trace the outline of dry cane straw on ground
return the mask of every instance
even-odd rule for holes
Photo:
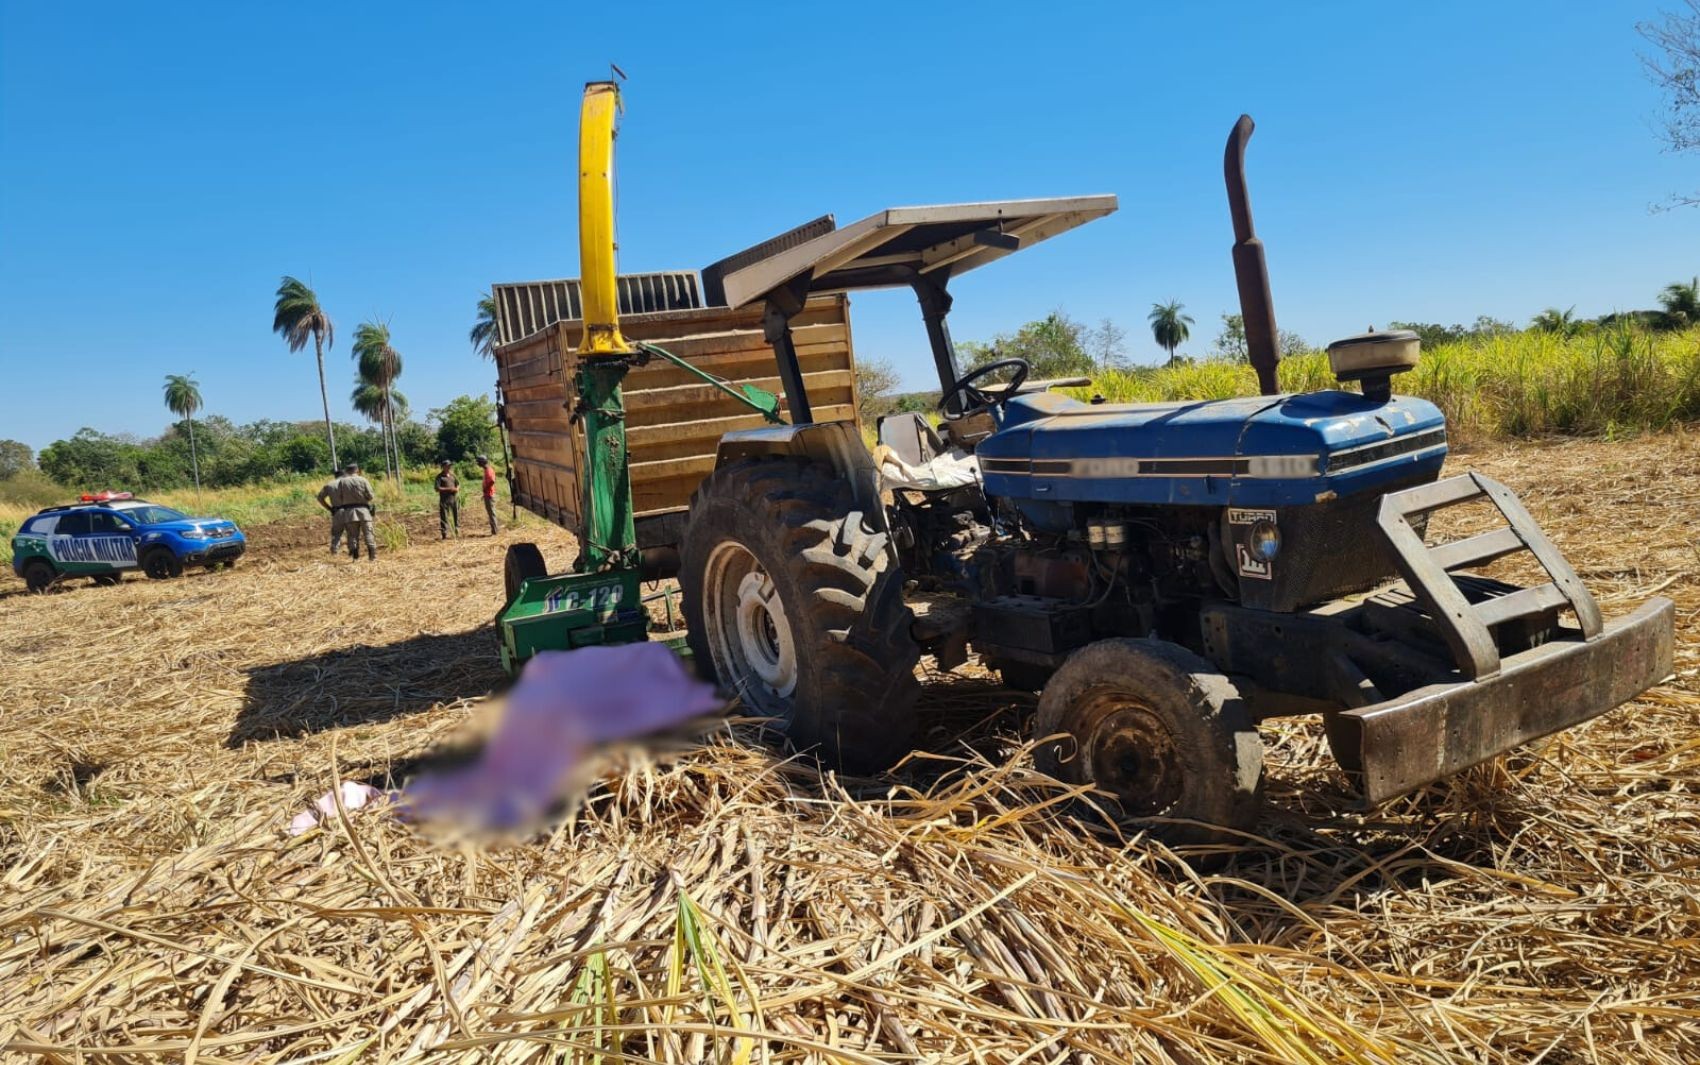
[[[1022,749],[1027,699],[995,689],[984,676],[933,679],[922,708],[927,750],[886,780],[837,782],[780,759],[738,726],[698,751],[612,763],[577,815],[545,836],[498,849],[446,848],[378,813],[354,811],[292,841],[281,826],[336,778],[382,779],[455,736],[499,678],[490,629],[506,538],[420,544],[358,568],[300,547],[265,551],[235,572],[27,598],[11,583],[0,601],[0,934],[0,1039],[14,1058],[224,1061],[485,1060],[834,1061],[1692,1061],[1700,1056],[1700,706],[1696,693],[1700,438],[1672,435],[1627,442],[1503,446],[1455,456],[1453,468],[1480,467],[1517,489],[1612,613],[1658,590],[1679,602],[1677,680],[1605,719],[1368,815],[1355,812],[1312,724],[1270,724],[1269,812],[1259,839],[1208,872],[1194,872],[1139,839],[1127,845],[1079,800],[1034,774]],[[561,537],[544,532],[546,552],[565,559]]]

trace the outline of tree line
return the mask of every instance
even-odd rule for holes
[[[214,413],[193,421],[184,416],[153,438],[83,428],[69,438],[53,442],[36,455],[22,442],[0,439],[0,482],[34,470],[60,485],[79,490],[154,490],[192,486],[227,487],[301,474],[323,474],[333,466],[326,428],[320,422],[261,420],[241,425]],[[343,422],[332,423],[340,462],[354,461],[371,470],[430,466],[443,456],[462,462],[481,452],[499,453],[494,401],[482,396],[461,396],[430,412],[423,422],[401,414],[384,423],[361,427]]]
[[[1069,378],[1131,368],[1126,345],[1127,332],[1108,317],[1088,326],[1059,309],[988,341],[966,340],[956,346],[965,370],[1010,358],[1021,358],[1031,365],[1034,380]],[[1700,325],[1700,279],[1670,284],[1658,294],[1656,309],[1609,313],[1592,319],[1577,318],[1574,309],[1546,308],[1522,328],[1572,337],[1600,328],[1627,323],[1655,331],[1680,330]],[[898,372],[888,360],[871,358],[857,360],[858,399],[864,418],[897,411],[930,409],[937,391],[902,393]],[[1193,360],[1178,350],[1191,339],[1195,319],[1185,313],[1185,304],[1173,300],[1154,304],[1146,318],[1154,341],[1167,352],[1169,365]],[[1387,328],[1414,330],[1425,347],[1521,331],[1516,324],[1484,315],[1468,325],[1397,321],[1387,323]],[[1244,363],[1250,357],[1241,314],[1221,314],[1220,329],[1203,358]],[[1318,350],[1298,334],[1281,329],[1277,342],[1283,357]]]

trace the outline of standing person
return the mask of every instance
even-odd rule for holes
[[[358,463],[349,463],[346,478],[348,486],[346,490],[348,521],[347,533],[350,558],[359,559],[359,545],[363,541],[367,550],[368,561],[376,561],[376,548],[374,531],[375,493],[370,483],[362,474]]]
[[[364,541],[370,561],[375,561],[376,549],[373,529],[374,495],[371,485],[360,473],[360,465],[351,462],[344,466],[342,475],[323,486],[316,497],[318,502],[331,513],[332,522],[330,552],[335,555],[346,532],[351,559],[358,559],[360,543]]]
[[[333,479],[324,484],[315,497],[317,501],[331,516],[330,552],[333,556],[337,553],[347,526],[346,512],[341,506],[342,494],[342,482],[348,471],[346,467],[333,472]]]
[[[491,536],[495,536],[501,531],[495,508],[496,494],[496,474],[488,456],[481,454],[476,457],[482,471],[482,498],[490,526]]]
[[[435,486],[439,496],[439,521],[441,538],[446,540],[450,535],[452,525],[454,537],[459,538],[458,517],[458,496],[460,488],[452,467],[452,461],[444,458],[440,465],[440,471],[435,481]]]

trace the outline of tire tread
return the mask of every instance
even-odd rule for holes
[[[752,550],[774,578],[792,584],[801,599],[801,616],[793,621],[799,647],[807,652],[785,729],[796,747],[815,750],[824,762],[854,772],[882,770],[908,751],[913,729],[913,706],[920,691],[915,669],[920,651],[908,633],[913,616],[901,596],[902,577],[886,552],[886,534],[867,526],[863,512],[852,509],[850,487],[824,466],[787,457],[762,457],[734,461],[705,479],[693,495],[682,549],[681,590],[690,646],[705,676],[714,671],[704,631],[702,574],[711,546],[729,537],[738,512],[778,524],[779,567]]]

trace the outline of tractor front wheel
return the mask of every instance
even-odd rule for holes
[[[914,671],[920,653],[909,632],[913,617],[902,598],[902,574],[890,557],[887,534],[875,529],[853,505],[848,485],[823,466],[785,457],[739,460],[713,473],[694,494],[682,545],[680,581],[690,649],[703,672],[738,696],[751,714],[770,718],[798,749],[815,754],[824,764],[851,772],[881,771],[909,751],[914,728],[912,709],[920,689]]]
[[[1153,820],[1152,833],[1175,844],[1230,843],[1255,826],[1261,805],[1262,746],[1253,717],[1231,682],[1208,662],[1175,644],[1141,639],[1110,639],[1091,644],[1072,655],[1049,681],[1040,698],[1034,727],[1037,738],[1061,735],[1038,746],[1035,759],[1040,769],[1068,783],[1091,784],[1114,798],[1125,816]]]

